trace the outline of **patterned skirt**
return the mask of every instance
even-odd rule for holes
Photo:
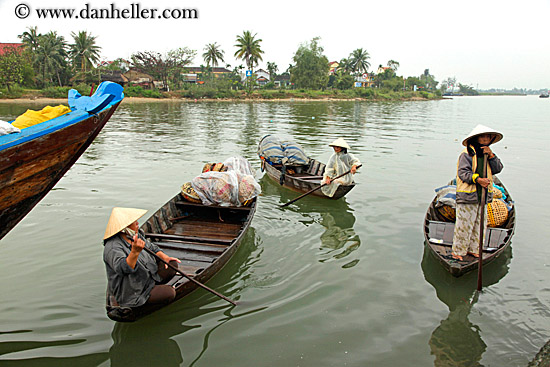
[[[453,242],[452,251],[454,255],[464,256],[469,252],[477,254],[479,250],[480,228],[481,215],[480,204],[461,204],[457,203],[456,208],[456,218]],[[487,216],[484,216],[484,233],[486,233],[487,225]]]

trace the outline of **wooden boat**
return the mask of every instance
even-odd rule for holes
[[[42,198],[46,195],[71,167],[94,140],[115,111],[123,98],[122,87],[115,83],[103,82],[92,97],[79,97],[75,107],[71,106],[72,111],[59,117],[22,129],[20,133],[15,133],[0,136],[0,239],[4,237],[17,223],[23,219]]]
[[[424,233],[426,244],[437,259],[453,276],[458,277],[475,269],[478,267],[478,259],[470,255],[463,256],[463,261],[459,261],[452,258],[452,245],[454,234],[454,222],[451,222],[443,216],[435,206],[437,200],[434,198],[427,210],[424,223]],[[485,237],[483,248],[483,266],[494,260],[501,255],[510,244],[515,228],[515,206],[513,205],[504,224],[499,227],[488,227]],[[493,176],[494,183],[504,188],[508,203],[513,201],[508,192],[497,177]]]
[[[312,158],[308,165],[296,165],[284,167],[284,174],[282,164],[271,164],[262,159],[262,171],[265,170],[268,176],[276,182],[287,188],[302,193],[307,192],[320,186],[323,175],[326,165]],[[338,199],[344,196],[354,188],[355,184],[345,186],[340,185],[335,193],[332,197],[327,196],[320,190],[315,191],[310,195],[331,199]]]
[[[152,215],[140,228],[148,239],[156,243],[163,252],[170,256],[180,259],[179,269],[199,282],[203,284],[213,277],[229,260],[239,247],[246,232],[250,225],[256,209],[256,197],[249,206],[237,207],[209,206],[189,202],[179,193]],[[119,307],[114,297],[107,292],[106,310],[109,317],[115,321],[128,322],[134,321],[166,305],[146,305],[134,308]],[[176,293],[175,302],[199,287],[195,283],[177,274],[165,284],[174,286]]]
[[[548,93],[541,93],[539,96],[539,98],[549,98],[550,96]]]

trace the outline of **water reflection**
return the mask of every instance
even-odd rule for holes
[[[481,366],[480,362],[487,347],[481,336],[481,329],[469,320],[470,313],[478,298],[477,285],[477,272],[471,272],[459,278],[455,278],[446,271],[437,261],[425,245],[423,258],[421,266],[426,280],[435,288],[438,298],[449,307],[449,314],[433,332],[429,341],[431,352],[435,357],[434,366]],[[497,283],[507,274],[512,255],[510,246],[496,260],[484,267],[483,280],[483,288]]]
[[[328,261],[341,259],[347,257],[361,246],[361,239],[354,229],[354,225],[356,221],[353,210],[349,205],[345,197],[337,200],[332,200],[320,198],[312,196],[307,196],[284,208],[277,208],[283,212],[292,212],[299,215],[298,221],[307,227],[313,224],[321,225],[324,229],[319,238],[321,242],[319,248],[321,250],[319,262],[323,263]],[[263,195],[278,197],[280,203],[285,203],[297,197],[301,194],[280,186],[265,174],[260,180]],[[359,259],[355,259],[348,262],[341,267],[346,268],[354,267],[359,261]]]

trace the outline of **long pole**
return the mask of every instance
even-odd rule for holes
[[[238,304],[230,299],[210,288],[194,279],[172,265],[162,259],[151,250],[149,248],[145,247],[144,248],[144,249],[158,260],[165,264],[172,269],[200,287],[210,292],[232,304],[236,306]]]
[[[328,184],[323,184],[311,190],[292,200],[280,206],[281,208],[284,207],[285,207],[310,194],[314,192],[327,185]],[[351,171],[351,170],[348,171],[338,176],[331,180],[333,181],[346,175],[352,172]],[[362,165],[361,163],[360,165],[356,167],[356,169],[360,168]]]
[[[477,291],[481,291],[482,285],[482,270],[483,256],[484,232],[485,226],[484,226],[486,206],[486,202],[487,188],[482,188],[480,208],[481,212],[480,219],[480,232],[479,241],[478,264],[478,276]],[[483,161],[483,178],[487,177],[487,154],[484,154]]]

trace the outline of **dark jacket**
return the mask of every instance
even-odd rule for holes
[[[131,250],[131,244],[125,241],[120,234],[116,234],[105,241],[103,257],[106,267],[108,286],[110,292],[121,306],[134,307],[143,305],[148,299],[152,289],[161,279],[157,273],[158,266],[155,258],[144,250],[139,255],[135,268],[133,269],[126,263],[126,259]],[[154,244],[146,240],[146,247],[156,253],[161,250]]]

